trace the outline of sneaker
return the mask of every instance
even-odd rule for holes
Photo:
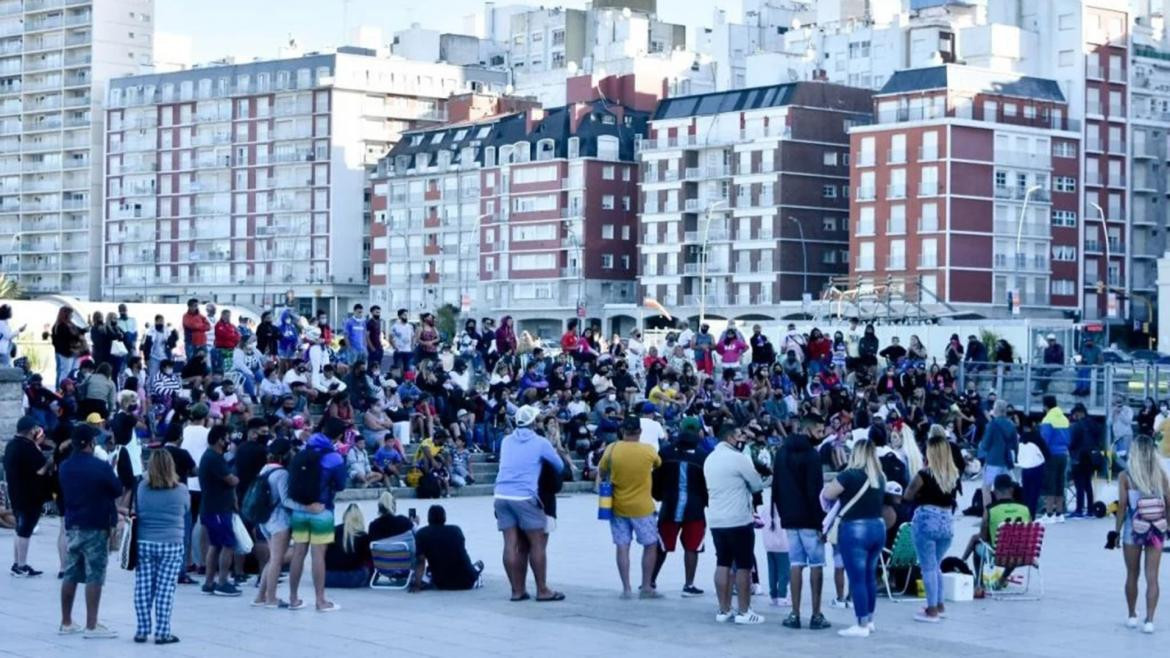
[[[765,618],[749,608],[748,610],[735,615],[734,623],[738,625],[754,625],[764,623]]]
[[[1135,629],[1139,626],[1139,621],[1137,617],[1129,617],[1125,624],[1127,628],[1131,629]]]
[[[725,623],[731,621],[735,618],[735,614],[729,610],[727,611],[717,611],[715,618],[716,623]]]
[[[43,571],[37,570],[26,564],[21,567],[18,567],[22,570],[25,577],[35,577],[43,575]]]
[[[1064,514],[1059,514],[1061,515],[1056,515],[1053,522],[1058,524],[1062,524],[1066,522],[1066,518]]]
[[[215,592],[216,587],[214,583],[204,583],[201,587],[201,591],[206,594],[211,594],[212,596]]]
[[[182,573],[177,580],[177,584],[184,585],[189,585],[196,584],[196,581],[191,578],[186,573]]]
[[[809,622],[809,630],[822,630],[830,628],[831,625],[822,614],[819,613],[812,616]]]
[[[703,596],[704,591],[698,588],[693,585],[687,585],[682,590],[682,597],[686,598]]]
[[[1037,522],[1043,525],[1047,525],[1053,523],[1053,515],[1045,514],[1037,518]]]
[[[916,612],[913,617],[914,621],[926,623],[940,623],[941,618],[936,615],[932,616],[928,614],[923,610]]]
[[[14,577],[27,577],[24,571],[24,567],[18,565],[14,563],[10,569],[10,574]]]
[[[1150,634],[1154,633],[1155,629],[1153,622],[1145,622],[1142,628],[1142,632],[1146,634]]]
[[[110,629],[104,625],[99,623],[92,629],[86,628],[83,635],[85,639],[109,639],[116,638],[118,634],[117,631]]]
[[[866,638],[869,636],[870,632],[867,626],[854,625],[838,631],[838,635],[842,637],[855,638]]]
[[[751,589],[751,593],[754,597],[754,595],[758,595],[761,593],[761,589],[759,585],[760,584],[752,584]]]
[[[799,630],[802,627],[800,618],[797,612],[793,611],[782,622],[782,626],[787,628]]]
[[[241,595],[241,590],[233,584],[229,582],[220,585],[214,588],[214,595],[232,597],[237,597]]]
[[[81,633],[85,630],[82,626],[75,624],[71,624],[69,625],[59,625],[58,632],[59,635],[73,635]],[[1134,618],[1136,628],[1136,617],[1135,620]]]
[[[876,633],[876,626],[875,622],[871,621],[867,623],[866,627],[870,634],[872,634]]]
[[[847,599],[838,599],[834,598],[830,603],[830,607],[834,609],[847,609],[851,607],[851,602]]]

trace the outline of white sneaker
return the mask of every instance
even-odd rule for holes
[[[870,634],[876,633],[876,624],[872,621],[871,621],[867,623],[866,628]]]
[[[1153,622],[1146,622],[1142,627],[1142,632],[1146,634],[1150,634],[1154,633],[1155,628]]]
[[[773,607],[777,607],[784,608],[791,607],[791,602],[789,598],[785,597],[786,598],[775,598],[771,599],[770,604]]]
[[[913,617],[914,621],[926,623],[940,623],[941,619],[938,615],[934,616],[929,615],[924,611],[917,611]]]
[[[849,627],[838,631],[838,635],[842,637],[861,638],[867,638],[870,633],[868,626],[860,626],[855,624],[855,625]]]
[[[1137,617],[1129,617],[1125,623],[1126,627],[1130,629],[1135,629],[1139,626],[1139,621]]]
[[[71,624],[69,625],[59,625],[58,634],[61,635],[73,635],[82,633],[85,629],[81,626],[76,624]],[[1136,617],[1133,620],[1136,628]]]
[[[738,625],[750,625],[761,624],[765,621],[764,617],[756,613],[749,608],[747,611],[739,613],[735,615],[734,623]]]
[[[830,603],[830,607],[836,609],[847,609],[851,607],[851,602],[847,599],[838,599],[834,598]]]
[[[1055,516],[1054,523],[1061,524],[1065,523],[1066,522],[1066,518],[1064,514],[1060,514]]]
[[[96,624],[93,629],[86,629],[84,632],[84,639],[109,639],[116,638],[118,635],[117,631],[109,628],[102,624]]]
[[[728,610],[729,611],[717,611],[715,618],[716,623],[725,623],[733,620],[736,615],[732,611]]]

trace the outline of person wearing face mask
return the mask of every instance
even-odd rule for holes
[[[714,366],[712,353],[714,346],[714,337],[709,333],[710,325],[702,324],[699,332],[693,339],[693,344],[694,358],[696,369],[701,370],[709,376],[712,375]]]
[[[257,392],[257,381],[262,378],[261,370],[263,362],[263,357],[256,347],[256,341],[253,337],[241,342],[233,351],[231,362],[231,369],[240,376],[244,390],[249,396],[255,396]]]
[[[173,397],[182,387],[182,382],[178,374],[174,372],[173,362],[169,359],[165,359],[160,364],[160,368],[157,376],[153,378],[153,383],[151,389],[152,395],[157,397],[163,401],[170,401]]]
[[[167,331],[164,318],[161,314],[155,316],[154,323],[147,331],[142,344],[142,352],[148,364],[147,371],[148,376],[152,381],[158,373],[162,362],[171,359],[174,348],[178,341],[178,333],[174,330]]]
[[[732,621],[737,624],[762,624],[765,618],[751,610],[751,573],[754,561],[753,495],[763,490],[763,483],[749,456],[742,451],[743,441],[737,429],[725,423],[718,432],[720,441],[705,461],[703,469],[708,495],[707,521],[716,551],[716,570],[714,582],[719,605],[715,621],[721,623]],[[738,592],[738,607],[733,611],[731,594],[733,578]]]
[[[138,414],[139,410],[137,394],[132,391],[122,391],[118,396],[118,410],[110,420],[109,428],[116,447],[110,455],[110,462],[123,486],[124,496],[127,499],[143,472],[142,449],[135,429],[145,428],[145,424]]]
[[[289,394],[291,390],[280,378],[279,370],[274,366],[268,366],[264,372],[264,377],[259,386],[259,394],[262,402],[267,406]]]

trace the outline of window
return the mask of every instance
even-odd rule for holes
[[[615,180],[615,167],[612,165],[608,165],[604,167],[603,166],[602,177],[605,180]]]
[[[622,167],[622,180],[628,182],[631,180],[631,167]]]
[[[827,264],[835,264],[837,261],[837,251],[831,250],[827,250],[822,253],[822,263]]]
[[[938,207],[935,202],[921,204],[919,227],[919,232],[929,232],[938,230]]]
[[[934,237],[921,240],[920,249],[919,267],[937,267],[937,241]]]
[[[1061,192],[1076,192],[1076,180],[1072,177],[1062,176],[1054,177],[1054,183],[1056,191]]]
[[[609,210],[613,210],[615,207],[615,199],[614,195],[603,195],[601,201],[602,209]]]
[[[1064,296],[1070,296],[1075,295],[1075,281],[1067,279],[1054,279],[1051,283],[1051,294],[1055,296],[1059,295]]]
[[[887,269],[894,270],[900,270],[905,269],[905,240],[899,239],[889,241],[889,260]]]
[[[1061,50],[1058,55],[1058,64],[1062,67],[1068,67],[1073,65],[1075,56],[1075,51],[1071,50]]]
[[[891,144],[889,152],[889,156],[887,162],[891,164],[898,164],[906,162],[906,134],[896,134],[891,136]]]
[[[601,235],[602,239],[614,239],[614,225],[610,224],[606,224],[602,226]]]
[[[624,211],[631,211],[631,197],[627,195],[622,197],[622,206]]]
[[[995,173],[995,187],[998,189],[1005,189],[1007,186],[1007,172],[997,170]]]
[[[555,165],[545,165],[547,166],[527,167],[520,167],[512,169],[513,183],[520,184],[557,181],[559,177],[559,168]]]
[[[511,270],[551,270],[556,268],[556,254],[525,254],[512,256]]]
[[[614,265],[614,258],[612,254],[602,254],[601,259],[601,263],[602,269],[613,269]]]
[[[826,166],[834,166],[834,167],[838,165],[838,153],[835,151],[827,151],[823,153],[823,164]]]
[[[905,234],[906,230],[906,220],[905,222],[906,207],[903,203],[890,206],[890,214],[887,229],[887,234],[894,235],[898,235]]]
[[[484,268],[486,272],[493,272],[495,267],[495,258],[491,257],[484,260]]]
[[[1070,30],[1075,28],[1076,24],[1075,15],[1072,13],[1058,15],[1058,30]]]
[[[860,153],[858,162],[858,166],[873,166],[874,162],[875,146],[875,137],[863,137],[860,141]]]
[[[1077,222],[1075,211],[1063,210],[1052,210],[1052,225],[1059,227],[1075,227]]]
[[[621,256],[622,269],[629,270],[631,262],[629,254]]]
[[[857,270],[862,271],[872,271],[874,268],[874,243],[870,242],[863,242],[859,244]]]
[[[1016,103],[1009,102],[1003,104],[1003,112],[1005,117],[1015,117],[1017,114],[1018,107]]]
[[[938,131],[929,131],[922,134],[922,144],[920,158],[922,160],[934,160],[938,158]]]
[[[1077,248],[1072,246],[1052,246],[1052,261],[1071,262],[1076,261]],[[1089,271],[1087,267],[1085,271]]]
[[[833,232],[837,231],[837,219],[834,217],[823,217],[823,231],[828,232]]]
[[[837,198],[837,187],[834,185],[823,185],[822,190],[822,197],[826,199],[832,199]]]
[[[1060,141],[1055,141],[1053,144],[1053,157],[1072,158],[1076,158],[1076,150],[1075,146],[1072,142]]]
[[[513,241],[554,240],[557,238],[557,226],[554,224],[538,224],[522,223],[512,227],[511,234]]]
[[[556,210],[558,206],[558,195],[553,194],[551,195],[540,195],[515,197],[513,201],[513,210],[518,213],[529,212],[539,212]]]
[[[857,224],[857,236],[872,236],[875,232],[875,209],[872,207],[864,207],[859,210],[859,214]]]

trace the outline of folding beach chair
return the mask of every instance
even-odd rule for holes
[[[413,533],[406,533],[394,537],[373,542],[370,547],[373,560],[373,573],[370,584],[370,588],[406,590],[412,584],[416,562],[415,543]]]
[[[895,537],[894,546],[890,549],[883,549],[879,559],[883,575],[883,580],[887,595],[892,601],[896,601],[891,584],[892,577],[891,569],[905,569],[909,572],[918,565],[917,553],[913,543],[912,527],[908,521],[899,526]],[[913,580],[908,572],[905,584],[898,594],[906,597]]]
[[[999,529],[994,548],[988,547],[992,554],[991,564],[996,568],[1005,569],[1024,570],[1023,589],[1019,590],[1000,589],[992,588],[988,590],[993,598],[1008,600],[1037,600],[1042,597],[1044,592],[1043,577],[1039,562],[1042,550],[1045,527],[1038,522],[1022,523],[1004,523]],[[1037,576],[1039,591],[1036,595],[1029,594],[1033,570]]]

